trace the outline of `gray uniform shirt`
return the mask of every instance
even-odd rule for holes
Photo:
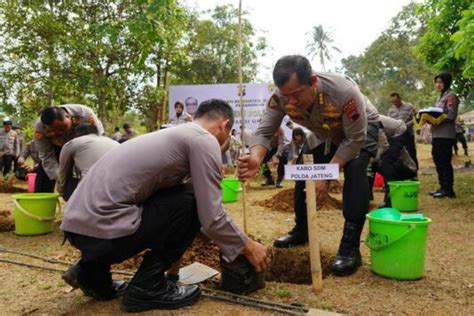
[[[251,146],[262,145],[269,149],[271,140],[274,133],[279,127],[285,115],[289,115],[292,121],[307,128],[316,136],[313,141],[317,139],[318,143],[309,145],[314,148],[328,138],[337,146],[336,156],[347,162],[356,157],[365,144],[368,123],[378,123],[378,113],[375,108],[360,91],[356,83],[347,76],[331,73],[316,73],[318,80],[314,104],[308,111],[300,112],[288,103],[286,99],[277,92],[270,98],[267,108],[251,142]]]
[[[119,143],[107,137],[90,134],[75,138],[66,143],[63,147],[60,154],[59,163],[57,185],[57,191],[60,193],[64,193],[67,180],[72,176],[74,166],[79,177],[82,179],[87,173],[94,163],[95,163],[107,152],[120,145]]]
[[[413,127],[413,123],[414,117],[416,113],[416,108],[411,104],[410,103],[402,102],[401,106],[399,107],[392,105],[389,109],[387,116],[395,119],[402,120],[406,125],[410,135],[414,135]]]
[[[404,133],[406,132],[407,128],[406,124],[401,120],[382,115],[380,115],[380,122],[382,125],[383,130],[388,139],[389,139],[400,136]]]
[[[11,155],[16,156],[19,152],[19,146],[17,134],[13,129],[8,132],[8,134],[2,127],[0,130],[0,156],[7,155]]]
[[[189,123],[151,133],[129,140],[103,156],[89,171],[89,175],[82,180],[67,205],[63,222],[61,226],[63,230],[97,238],[112,239],[132,235],[140,226],[143,203],[158,190],[175,186],[181,184],[191,176],[198,209],[198,216],[203,230],[220,248],[226,260],[233,261],[241,252],[248,238],[233,222],[223,209],[220,185],[222,165],[220,146],[216,138],[196,123]],[[135,162],[124,167],[123,162],[132,152]]]
[[[39,164],[40,161],[38,152],[34,141],[29,141],[26,146],[22,152],[20,156],[26,161],[27,157],[31,157],[35,165]]]
[[[104,134],[104,129],[102,124],[91,109],[87,106],[76,104],[68,104],[59,106],[64,109],[71,118],[73,125],[70,131],[60,137],[52,137],[46,134],[46,126],[42,123],[40,118],[37,119],[35,123],[35,142],[43,168],[48,176],[52,180],[56,180],[57,176],[58,162],[53,145],[60,146],[62,147],[66,142],[74,138],[74,127],[82,123],[88,123],[96,125],[98,130],[98,134],[100,135]]]
[[[438,108],[442,108],[444,113],[447,115],[446,119],[438,125],[432,125],[432,138],[448,138],[455,139],[456,135],[455,122],[458,114],[458,110],[459,100],[456,95],[452,90],[447,90],[438,98],[434,106]]]

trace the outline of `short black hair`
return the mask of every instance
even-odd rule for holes
[[[396,92],[392,92],[390,95],[390,97],[396,97],[401,98],[400,94]]]
[[[209,118],[214,120],[220,118],[229,119],[228,127],[231,128],[234,123],[234,116],[233,111],[230,105],[223,100],[219,99],[210,99],[202,102],[199,106],[195,114],[194,113],[194,118],[197,119],[206,116]]]
[[[3,122],[3,126],[10,125],[10,126],[13,125],[12,121],[10,120],[4,120]]]
[[[438,78],[441,79],[444,84],[444,90],[445,90],[449,89],[452,83],[452,75],[448,72],[445,71],[438,74],[434,77],[434,81],[435,83]]]
[[[121,131],[120,130],[120,128],[119,127],[115,127],[114,131],[117,132]]]
[[[287,127],[294,124],[293,121],[289,120],[286,124]]]
[[[293,129],[292,134],[292,139],[295,139],[297,135],[298,136],[302,136],[304,140],[305,137],[306,139],[306,135],[303,129],[299,127],[297,127]]]
[[[66,113],[64,109],[60,107],[54,106],[48,106],[41,112],[40,119],[43,124],[47,125],[51,125],[54,121],[59,120],[61,121],[65,119]]]
[[[184,109],[184,104],[182,102],[178,101],[176,103],[175,101],[174,107],[175,109],[179,106]]]
[[[84,123],[77,125],[74,129],[74,134],[77,138],[78,137],[91,134],[98,134],[98,131],[97,126],[94,125],[89,123]]]
[[[124,128],[122,129],[127,129],[131,127],[130,124],[126,123],[124,123],[122,127]]]
[[[276,86],[279,87],[283,86],[290,78],[293,73],[295,73],[300,83],[307,85],[311,85],[311,78],[313,73],[311,65],[308,59],[303,56],[299,55],[288,55],[280,58],[275,65],[273,72],[273,79]]]

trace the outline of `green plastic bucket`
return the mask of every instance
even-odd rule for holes
[[[391,204],[392,207],[401,211],[414,211],[418,210],[418,199],[419,185],[419,181],[394,181],[392,182],[388,182],[390,192]]]
[[[385,277],[401,280],[416,280],[423,276],[425,257],[426,243],[428,227],[432,220],[418,213],[417,216],[401,216],[400,220],[384,219],[387,209],[383,209],[372,212],[366,215],[369,222],[369,231],[365,243],[370,249],[370,254],[372,269],[375,273]]]
[[[221,182],[221,186],[223,198],[223,202],[226,203],[238,201],[239,195],[242,190],[240,182],[237,178],[224,178]]]
[[[53,223],[56,215],[56,211],[60,206],[57,193],[25,193],[21,194],[16,194],[12,196],[14,206],[13,211],[15,222],[15,233],[19,235],[38,235],[52,232],[53,228]]]

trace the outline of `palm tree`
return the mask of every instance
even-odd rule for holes
[[[307,32],[311,36],[311,40],[307,42],[306,48],[307,52],[312,60],[317,56],[319,56],[319,60],[323,71],[326,71],[325,66],[325,61],[331,61],[332,55],[332,51],[341,52],[339,48],[338,48],[330,44],[334,41],[329,33],[324,31],[322,25],[318,25],[313,27],[311,32]]]

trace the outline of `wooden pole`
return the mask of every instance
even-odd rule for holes
[[[322,277],[322,272],[320,254],[320,247],[319,240],[317,232],[317,218],[316,214],[317,208],[317,204],[315,188],[315,180],[305,180],[306,192],[307,220],[308,220],[308,232],[310,256],[310,260],[312,280],[312,284],[313,288],[316,292],[320,292],[323,288]],[[313,164],[313,159],[312,155],[304,155],[305,164]]]
[[[245,128],[244,113],[243,90],[242,60],[242,39],[241,26],[242,4],[242,0],[239,0],[238,19],[238,68],[239,86],[239,90],[241,125],[241,139],[242,149],[245,150],[245,141],[244,132]],[[244,231],[247,235],[248,232],[247,219],[247,212],[246,183],[243,183],[242,199],[243,213],[243,221]]]

